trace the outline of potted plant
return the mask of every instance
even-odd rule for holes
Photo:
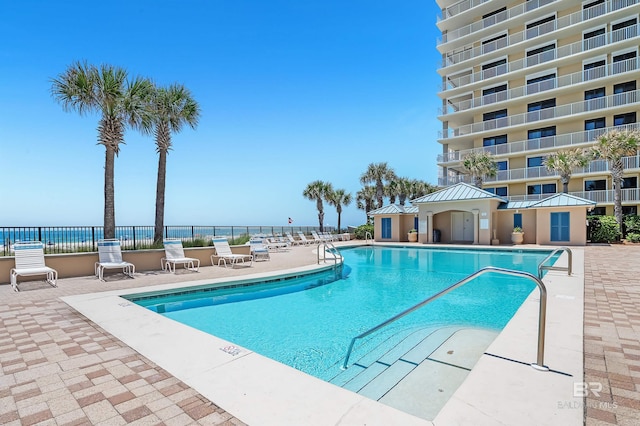
[[[417,230],[415,229],[411,229],[408,233],[408,238],[409,242],[417,242],[418,238]]]
[[[511,240],[513,244],[522,244],[523,242],[524,236],[524,232],[522,228],[520,227],[514,227],[513,232],[512,230]]]

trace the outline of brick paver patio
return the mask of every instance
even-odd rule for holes
[[[588,246],[585,252],[584,352],[585,378],[588,393],[585,403],[587,425],[640,425],[640,246],[615,245],[613,246]]]
[[[118,288],[141,287],[165,282],[239,275],[315,263],[315,257],[302,247],[272,257],[272,261],[256,264],[252,268],[235,270],[213,267],[202,268],[201,274],[139,274],[135,280],[116,277],[104,285],[93,278],[60,279],[59,288],[51,288],[44,284],[25,285],[21,293],[13,293],[8,285],[0,285],[0,425],[74,425],[85,424],[108,425],[131,424],[170,425],[242,425],[242,422],[109,334],[61,301],[60,296]],[[590,425],[640,425],[640,246],[609,246],[588,246],[585,251],[585,320],[584,329],[585,383],[602,383],[601,391],[589,393],[585,401],[585,424]],[[599,384],[590,387],[598,391]]]

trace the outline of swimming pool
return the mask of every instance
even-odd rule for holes
[[[375,246],[343,249],[344,267],[337,281],[333,270],[284,280],[280,279],[253,285],[246,283],[226,286],[217,290],[206,289],[148,297],[138,295],[130,300],[177,321],[219,337],[328,381],[340,374],[340,365],[351,339],[357,335],[485,266],[493,266],[536,273],[538,265],[550,251],[510,250],[484,250],[384,247]],[[416,330],[433,329],[454,324],[501,330],[535,286],[531,281],[520,278],[486,274],[470,284],[457,289],[441,299],[413,313],[357,344],[351,359],[355,360],[374,351],[384,351],[384,347],[391,347]]]

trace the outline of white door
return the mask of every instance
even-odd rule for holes
[[[452,241],[473,241],[474,239],[473,214],[468,212],[451,212],[452,224]]]

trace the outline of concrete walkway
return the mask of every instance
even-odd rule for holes
[[[315,264],[316,256],[309,247],[297,247],[288,252],[274,253],[271,261],[257,263],[251,268],[202,267],[200,273],[165,274],[160,272],[139,273],[133,281],[113,274],[105,284],[92,277],[61,279],[57,289],[41,283],[23,284],[21,293],[14,293],[8,285],[0,285],[0,424],[16,425],[143,424],[178,425],[242,425],[242,422],[112,336],[61,301],[59,297],[116,289],[142,287],[180,281],[201,280],[273,271]],[[640,246],[590,246],[585,249],[585,313],[584,336],[586,389],[577,389],[585,395],[585,421],[587,425],[637,425],[640,421]]]

